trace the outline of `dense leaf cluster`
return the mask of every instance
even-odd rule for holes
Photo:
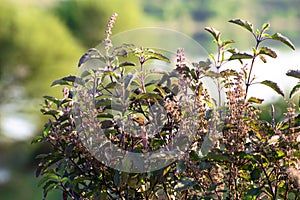
[[[105,53],[95,51],[90,60],[97,61],[97,68],[87,68],[78,76],[68,76],[53,82],[52,86],[61,85],[65,86],[62,99],[45,95],[45,102],[41,110],[44,115],[49,116],[49,120],[45,125],[43,134],[34,138],[33,143],[50,143],[53,150],[50,154],[39,155],[40,163],[37,169],[37,176],[43,176],[39,185],[43,186],[45,198],[50,190],[57,189],[62,190],[62,199],[264,199],[299,199],[300,189],[300,149],[300,118],[296,111],[296,107],[290,100],[287,112],[281,122],[259,120],[259,110],[256,105],[264,101],[255,97],[247,97],[248,89],[255,81],[251,73],[257,57],[266,62],[266,56],[276,58],[275,50],[259,45],[265,40],[270,39],[279,41],[294,49],[293,44],[285,37],[278,33],[272,35],[266,34],[269,24],[264,24],[261,30],[253,31],[252,23],[239,19],[229,21],[244,28],[253,34],[256,44],[251,53],[242,52],[230,47],[234,40],[221,40],[219,31],[211,27],[205,29],[211,33],[218,48],[217,56],[211,55],[212,61],[203,61],[189,65],[185,62],[184,49],[179,49],[174,63],[168,56],[154,49],[126,44],[112,49],[109,36],[105,42]],[[142,153],[154,151],[174,145],[179,141],[187,140],[189,145],[183,150],[180,159],[169,163],[160,169],[138,173],[130,172],[137,166],[130,163],[122,163],[129,171],[124,171],[109,167],[98,160],[94,153],[99,147],[87,144],[99,141],[100,136],[95,133],[102,133],[113,144],[126,151]],[[203,77],[212,78],[217,85],[219,98],[214,100],[203,85]],[[174,64],[173,70],[148,70],[146,68],[159,62]],[[240,70],[223,70],[223,64],[238,59],[242,65]],[[285,96],[276,83],[267,80],[259,83],[269,86],[279,94]],[[300,79],[299,71],[290,71],[286,75]],[[299,83],[291,90],[290,97],[295,95],[299,88]],[[193,134],[186,134],[181,125],[193,131]],[[106,161],[110,158],[105,152],[99,156]],[[243,63],[250,58],[250,69]],[[153,124],[160,130],[148,128]],[[132,135],[132,131],[137,131],[141,135]],[[224,90],[226,99],[221,96]],[[112,159],[110,165],[117,161]],[[167,157],[162,153],[160,157]]]

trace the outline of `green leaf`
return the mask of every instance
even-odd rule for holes
[[[273,58],[276,58],[277,56],[276,52],[273,50],[267,47],[261,47],[259,50],[258,54],[262,54],[267,55]]]
[[[71,86],[74,84],[70,84],[75,82],[77,82],[75,83],[82,84],[82,79],[78,77],[70,75],[70,76],[65,77],[61,79],[55,81],[51,84],[51,88],[52,86],[61,85],[67,85]]]
[[[196,185],[197,181],[187,177],[182,177],[175,186],[174,190],[175,189],[177,191],[181,191],[186,190],[191,187],[195,185]]]
[[[50,128],[51,128],[51,125],[50,122],[43,132],[43,136],[46,137],[48,136]]]
[[[114,123],[110,120],[104,120],[102,121],[101,122],[101,127],[102,129],[106,129],[110,128],[114,126]]]
[[[292,77],[300,79],[300,70],[290,70],[285,74],[288,76],[292,76]]]
[[[276,152],[276,156],[274,156],[278,159],[285,157],[286,153],[284,151],[280,150],[279,150],[277,151]]]
[[[211,33],[213,37],[214,37],[217,42],[218,42],[220,38],[221,32],[212,27],[205,27],[204,29],[210,33]]]
[[[261,33],[262,32],[263,33],[267,30],[269,30],[267,29],[271,26],[270,25],[269,23],[264,23],[262,27]]]
[[[233,19],[228,21],[231,23],[233,23],[238,25],[244,28],[253,33],[253,25],[250,23],[244,20],[240,19]]]
[[[255,197],[258,197],[262,192],[263,191],[258,188],[253,188],[249,190],[248,189],[246,196],[247,199],[252,199],[250,200],[255,199],[257,198]],[[247,198],[249,197],[254,197],[252,198]]]
[[[279,87],[277,84],[278,83],[273,82],[269,80],[264,80],[266,81],[262,81],[261,84],[263,84],[271,88],[276,92],[279,94],[284,97],[284,93],[283,92]]]
[[[43,187],[44,191],[44,195],[47,195],[49,191],[50,191],[58,187],[59,183],[55,181],[50,181],[46,183]]]
[[[238,60],[243,59],[251,59],[254,57],[252,55],[245,53],[234,53],[234,55],[233,53],[229,59],[229,60],[233,60],[240,59]]]
[[[238,76],[238,72],[235,70],[229,69],[227,69],[220,72],[220,73],[222,77],[229,76]]]
[[[108,83],[105,87],[105,89],[114,89],[115,88],[117,83],[115,82],[112,82]]]
[[[61,101],[58,99],[54,97],[50,96],[44,96],[42,97],[54,103],[58,106],[61,105]]]
[[[235,54],[239,52],[237,48],[231,48],[226,51],[230,52],[228,53]]]
[[[126,62],[128,61],[124,62],[123,62],[119,64],[119,67],[130,66],[136,66],[136,64],[132,62]]]
[[[206,155],[206,158],[212,159],[216,161],[225,161],[230,162],[231,160],[230,156],[222,154],[210,153]]]
[[[97,115],[97,118],[111,118],[111,119],[115,116],[113,114],[109,113],[101,113]]]
[[[162,99],[162,98],[159,94],[151,93],[142,93],[144,94],[140,94],[136,96],[136,99]]]
[[[129,73],[124,77],[124,89],[127,89],[130,84],[131,84],[132,80],[133,76],[134,78],[133,74]]]
[[[159,53],[153,52],[154,51],[150,49],[148,50],[147,48],[146,52],[150,54],[147,55],[147,60],[151,59],[155,59],[170,63],[169,57],[168,59],[166,56],[165,56]]]
[[[200,160],[200,156],[193,150],[189,153],[189,155],[191,159],[196,161]]]
[[[296,93],[300,90],[300,82],[298,82],[297,85],[294,86],[291,91],[289,96],[290,98]]]
[[[31,142],[31,144],[33,144],[41,142],[43,138],[43,136],[37,136],[33,138]]]
[[[261,104],[264,100],[265,99],[261,99],[254,97],[250,97],[248,100],[249,103],[254,103]]]
[[[291,48],[291,49],[295,50],[295,47],[291,41],[286,37],[279,33],[275,33],[274,35],[270,36],[270,38],[281,42],[285,44]]]
[[[231,44],[232,43],[234,43],[234,40],[226,40],[222,42],[222,44],[223,48]]]
[[[267,60],[265,56],[263,55],[259,55],[259,58],[265,63],[267,63]]]
[[[250,172],[251,179],[254,180],[258,180],[260,177],[261,173],[259,168],[256,168]]]
[[[64,113],[62,111],[58,110],[51,110],[47,111],[44,111],[43,114],[46,115],[50,115],[54,117],[54,116],[58,115],[62,115]]]
[[[208,161],[204,161],[200,163],[198,167],[199,167],[200,171],[208,169],[212,167],[212,164]]]
[[[179,160],[176,166],[176,169],[177,173],[183,173],[186,169],[187,167],[185,163],[183,162],[185,161]]]
[[[206,72],[205,75],[211,78],[216,78],[220,77],[220,73],[215,72],[215,71],[210,70]]]

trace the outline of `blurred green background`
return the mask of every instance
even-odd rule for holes
[[[260,27],[265,22],[271,23],[271,32],[280,32],[289,37],[296,47],[300,47],[300,0],[254,0],[250,1],[232,0],[223,1],[215,0],[131,0],[127,1],[115,0],[22,0],[0,0],[0,157],[0,199],[17,200],[21,199],[26,200],[42,199],[42,188],[37,187],[38,180],[35,176],[35,168],[38,162],[34,159],[37,154],[48,151],[48,146],[30,145],[31,138],[41,132],[46,119],[42,117],[39,111],[43,95],[54,95],[61,99],[61,88],[50,88],[52,81],[70,74],[76,74],[78,59],[85,53],[88,48],[97,46],[104,37],[104,33],[109,16],[116,11],[119,15],[112,34],[136,28],[153,26],[173,29],[189,35],[210,52],[215,53],[211,36],[204,31],[205,26],[212,26],[222,31],[223,38],[233,39],[238,43],[234,45],[241,49],[249,49],[254,42],[250,35],[236,26],[227,23],[228,19],[241,18],[247,20]],[[291,68],[296,69],[300,67],[299,51],[292,52],[287,48],[275,43],[271,45],[280,51],[279,63],[284,67],[282,73]],[[260,73],[273,76],[275,72],[270,66]],[[60,192],[54,192],[49,195],[48,199],[61,199]],[[283,111],[280,101],[276,99],[278,118]],[[265,113],[264,117],[269,118],[268,106],[264,106]],[[292,87],[292,83],[282,82],[281,84]],[[286,75],[278,74],[279,79]],[[284,77],[285,81],[289,80]]]

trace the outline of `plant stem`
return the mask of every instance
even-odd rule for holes
[[[251,75],[254,65],[255,60],[257,56],[256,52],[258,49],[260,43],[260,39],[259,41],[258,39],[255,47],[255,52],[252,59],[250,68],[246,84],[245,99],[246,99],[248,92],[250,84],[251,85],[250,83],[251,79]]]

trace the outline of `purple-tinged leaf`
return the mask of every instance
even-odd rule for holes
[[[267,47],[262,47],[259,49],[259,53],[257,53],[261,55],[262,54],[267,55],[273,58],[276,58],[277,56],[276,52],[273,50]]]
[[[286,37],[279,33],[275,33],[274,35],[270,36],[270,38],[281,42],[285,44],[291,48],[291,49],[295,50],[295,47],[291,41]]]
[[[300,70],[290,70],[285,74],[288,76],[289,76],[300,79]]]
[[[253,33],[253,25],[250,23],[244,20],[240,19],[233,19],[228,21],[231,23],[233,23],[238,25],[244,28]]]

